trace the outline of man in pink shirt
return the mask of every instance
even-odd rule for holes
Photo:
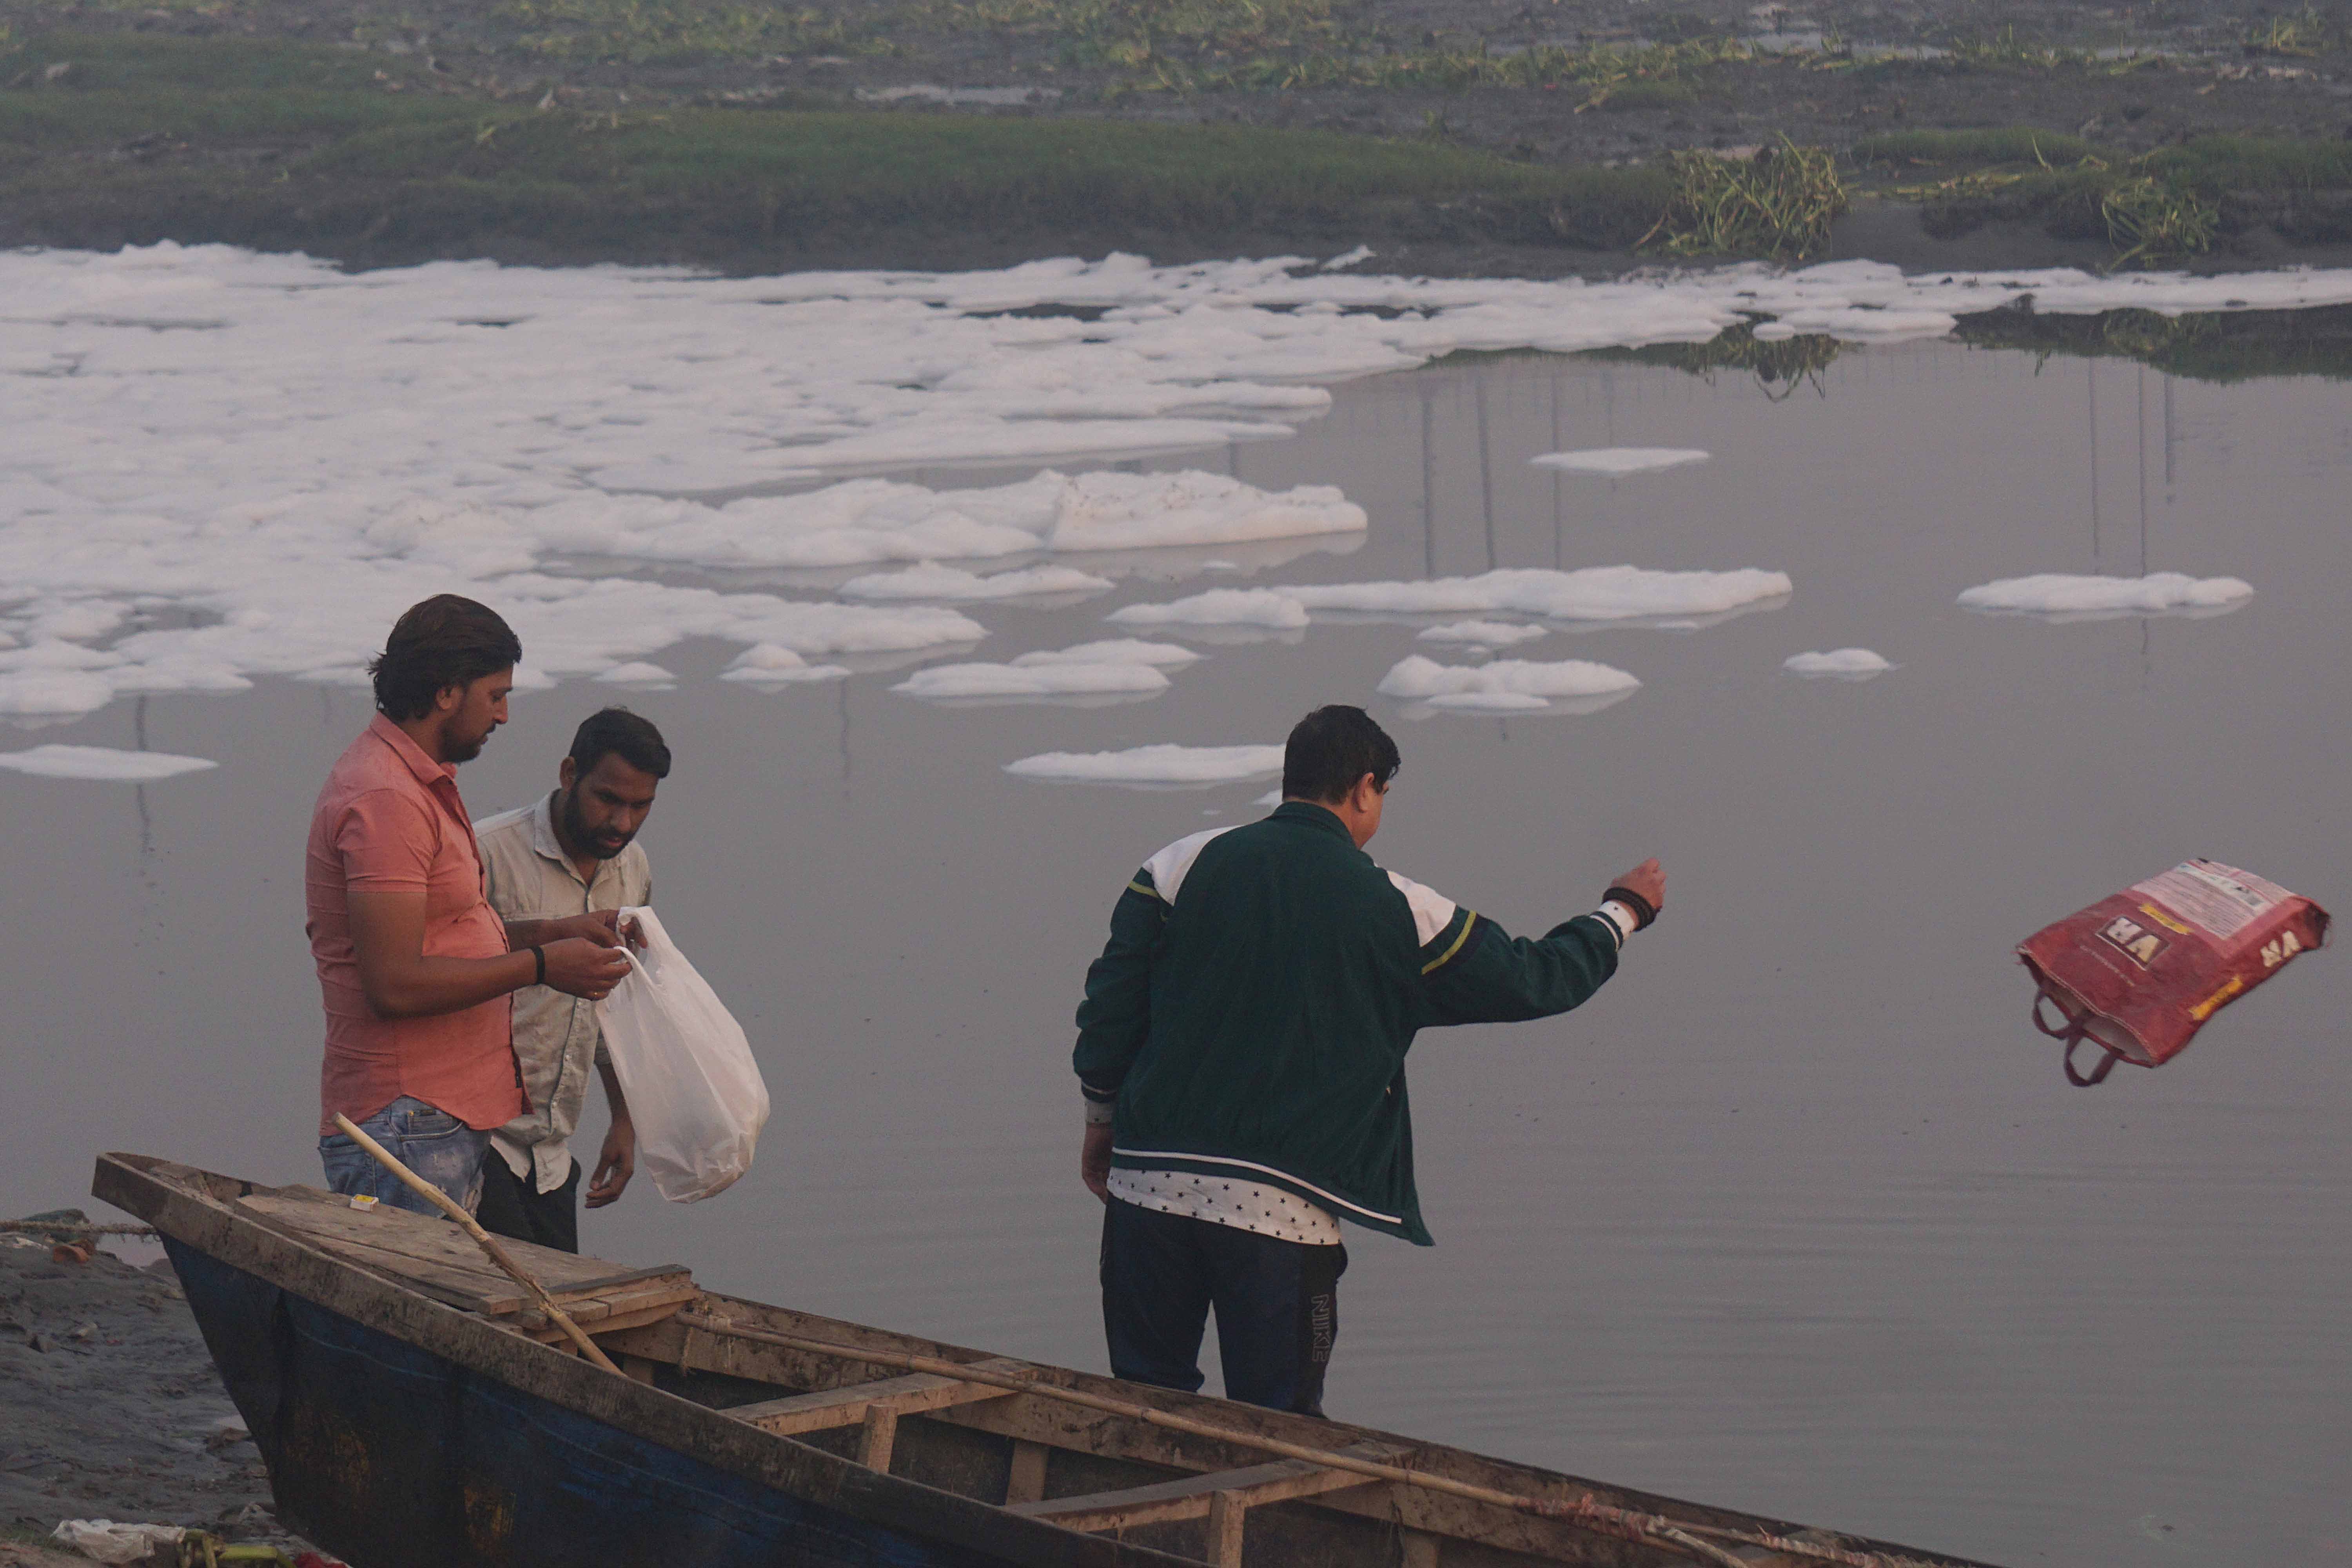
[[[314,810],[306,858],[307,925],[326,1013],[320,1150],[331,1189],[424,1212],[434,1212],[331,1123],[340,1111],[421,1175],[470,1210],[478,1203],[490,1133],[526,1109],[510,1037],[510,994],[538,983],[575,996],[600,1000],[629,972],[610,910],[552,921],[501,921],[487,901],[479,851],[455,780],[455,766],[476,757],[506,712],[520,642],[499,615],[475,601],[444,594],[415,605],[399,619],[372,670],[378,714],[332,768]]]

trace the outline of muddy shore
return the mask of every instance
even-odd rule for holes
[[[44,1562],[39,1543],[61,1519],[96,1518],[202,1528],[232,1540],[269,1542],[292,1552],[307,1549],[275,1524],[266,1471],[226,1391],[166,1261],[142,1269],[102,1251],[85,1263],[56,1261],[47,1242],[0,1232],[0,1561]]]

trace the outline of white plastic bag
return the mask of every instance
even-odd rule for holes
[[[636,1131],[638,1165],[670,1202],[696,1202],[724,1190],[751,1168],[758,1135],[770,1114],[770,1099],[742,1028],[670,939],[649,906],[620,910],[623,928],[635,920],[642,930],[646,946],[629,952],[631,972],[597,1007],[599,1022]]]
[[[146,1523],[119,1523],[104,1519],[63,1521],[54,1528],[52,1538],[100,1563],[125,1564],[144,1563],[159,1549],[178,1545],[186,1532],[182,1527]]]

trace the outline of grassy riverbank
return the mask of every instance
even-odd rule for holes
[[[2066,258],[2104,265],[2168,265],[2287,248],[2352,245],[2352,142],[2217,135],[2142,152],[2036,128],[1874,132],[1836,150],[1775,138],[1756,156],[1689,150],[1612,167],[1503,155],[1444,133],[1381,136],[1244,123],[1183,123],[1081,114],[907,112],[816,89],[770,90],[741,100],[453,71],[433,54],[224,34],[205,37],[118,31],[0,38],[0,243],[107,247],[166,239],[303,250],[362,265],[479,256],[533,262],[685,262],[750,270],[813,266],[961,266],[1123,247],[1171,260],[1243,252],[1328,254],[1365,243],[1417,270],[1613,270],[1636,262],[1753,256],[1788,261],[1822,254],[1854,201],[1918,203],[1927,241],[1958,241],[1993,226],[2079,248]],[[1597,49],[1580,55],[1589,74],[1655,55]],[[1664,79],[1586,82],[1597,93]],[[572,13],[539,0],[542,20]]]
[[[756,108],[582,108],[553,96],[519,102],[410,72],[394,79],[362,52],[278,43],[112,35],[37,38],[0,63],[0,241],[89,245],[216,240],[372,260],[454,255],[781,266],[899,243],[911,255],[947,237],[1052,247],[1270,236],[1334,246],[1400,237],[1612,249],[1628,247],[1654,224],[1668,193],[1664,171],[1543,168],[1433,140],[1392,140],[1259,128],[864,112],[772,103]]]

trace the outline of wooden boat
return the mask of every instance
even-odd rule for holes
[[[1736,1564],[1748,1568],[1984,1568],[1964,1560],[1638,1492],[1371,1430],[1092,1376],[699,1290],[684,1267],[632,1268],[509,1242],[513,1255],[622,1370],[618,1376],[576,1355],[553,1323],[452,1224],[297,1187],[271,1188],[143,1155],[100,1156],[93,1193],[157,1227],[215,1362],[266,1461],[281,1519],[357,1568],[815,1565],[1300,1568]]]

